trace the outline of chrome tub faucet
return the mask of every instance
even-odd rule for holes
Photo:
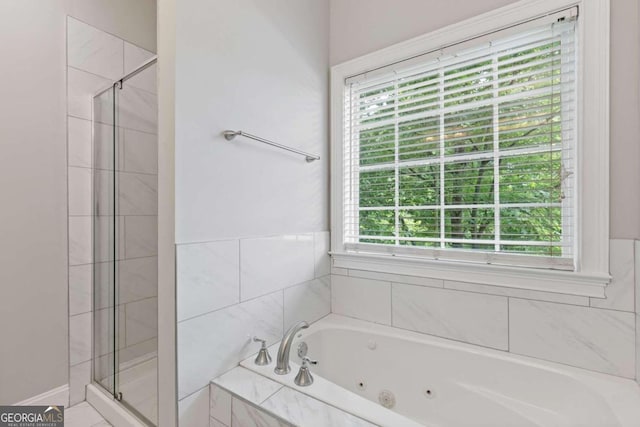
[[[310,327],[306,321],[301,321],[289,329],[284,336],[280,344],[277,356],[277,363],[274,372],[279,375],[284,375],[290,372],[291,368],[289,364],[290,356],[290,349],[296,334],[301,330]]]

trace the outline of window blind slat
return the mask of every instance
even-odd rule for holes
[[[491,79],[487,75],[487,80],[479,84],[455,90],[445,91],[446,101],[450,101],[460,94],[467,94],[473,91],[473,93],[461,99],[472,99],[482,96],[493,96],[495,84],[511,83],[498,88],[500,92],[512,92],[524,89],[531,92],[534,88],[555,86],[559,80],[566,84],[573,83],[574,69],[566,69],[561,73],[549,69],[544,71],[521,75],[508,76],[502,79]],[[400,111],[401,115],[406,116],[412,111],[419,111],[432,110],[435,115],[440,104],[439,93],[429,93],[423,96],[417,93],[415,98],[409,98],[403,94],[403,100],[386,101],[382,104],[356,106],[360,112],[355,118],[362,120],[389,118],[394,117],[396,106]],[[530,79],[517,84],[512,84],[516,80],[522,80],[526,78]],[[552,74],[544,77],[540,77],[541,73]],[[455,101],[460,102],[460,97]]]

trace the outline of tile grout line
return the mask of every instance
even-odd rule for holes
[[[500,298],[508,298],[529,301],[538,303],[562,305],[588,309],[599,310],[622,313],[634,313],[629,311],[611,308],[595,307],[588,305],[583,305],[572,303],[561,302],[515,296],[505,295],[500,295],[482,292],[448,288],[444,288],[397,282],[391,282],[399,285],[416,287],[434,290],[441,290],[453,292],[458,292]],[[355,276],[344,276],[338,275],[342,277],[351,277],[359,279],[370,280],[378,282],[383,282],[380,280],[367,278],[363,278]]]
[[[284,290],[294,287],[300,286],[307,283],[312,282],[317,279],[311,279],[289,286],[264,294],[244,300],[241,300],[237,303],[230,304],[216,309],[187,318],[180,320],[179,323],[215,312],[228,308],[264,297],[269,295],[273,295],[278,292],[282,292],[283,304],[284,309]],[[239,274],[240,278],[239,279],[240,284],[239,287],[239,298],[241,297],[241,293],[242,281],[241,274]],[[242,243],[240,240],[239,245],[239,252],[241,252],[241,247]],[[239,254],[239,265],[241,262],[241,257]],[[227,240],[228,241],[233,241],[237,239]],[[284,313],[283,315],[283,323],[284,321]],[[239,269],[241,270],[241,266]]]
[[[67,116],[74,119],[91,122],[92,123],[96,123],[101,126],[107,127],[117,127],[118,129],[140,133],[147,135],[152,135],[157,137],[158,135],[157,133],[151,132],[147,130],[138,129],[120,125],[121,126],[117,126],[113,123],[103,122],[98,120],[94,121],[92,118],[88,118],[74,114],[68,111],[67,112]]]
[[[275,234],[255,235],[251,236],[237,237],[222,237],[217,239],[185,242],[177,242],[175,246],[181,246],[211,243],[226,241],[243,240],[260,240],[264,239],[267,240],[284,236],[306,236],[311,235],[315,232],[311,231],[304,231],[302,232],[298,232]]]
[[[83,24],[91,27],[96,30],[101,32],[118,39],[122,40],[127,43],[138,48],[146,51],[155,55],[153,52],[135,43],[126,40],[108,31],[103,30],[90,24],[89,24],[81,19],[71,15],[66,15],[67,17],[72,19]],[[68,18],[67,21],[68,23]]]
[[[262,406],[250,401],[246,398],[235,393],[230,392],[232,399],[232,427],[234,426],[233,419],[233,401],[237,400],[249,406],[254,410],[258,411],[279,422],[284,424],[288,427],[296,427],[292,423],[282,416],[266,408],[263,408]]]
[[[278,383],[276,383],[280,386],[275,391],[270,394],[264,399],[257,404],[260,405],[261,405],[271,398],[285,387],[285,385]]]
[[[211,382],[208,382],[207,385],[201,387],[192,392],[187,394],[183,397],[178,399],[178,402],[180,402],[192,396],[206,388],[209,389],[210,387]],[[210,403],[210,398],[209,401]]]
[[[295,287],[299,287],[314,282],[319,279],[330,278],[331,274],[330,273],[318,278],[314,278],[290,285],[262,294],[243,300],[241,299],[242,275],[239,273],[239,300],[237,303],[233,303],[189,317],[183,319],[178,321],[179,323],[199,317],[238,305],[265,297],[269,295],[273,295],[281,291],[283,292],[283,299],[284,297],[284,291]],[[239,248],[241,247],[243,239],[225,239],[227,240],[221,240],[208,242],[192,243],[186,244],[183,246],[222,242],[239,241]],[[241,257],[239,254],[239,266],[241,263]],[[149,257],[139,257],[142,258],[155,258],[155,256]],[[284,298],[283,300],[283,308],[284,306]],[[239,269],[241,272],[241,265]],[[80,265],[86,265],[85,263]]]
[[[91,71],[74,66],[68,65],[67,67],[74,70],[78,72],[84,73],[98,78],[106,80],[111,84],[117,84],[125,75],[125,73],[121,74],[116,78],[119,80],[114,80],[113,78],[104,76]],[[132,89],[136,89],[134,90],[140,92],[150,95],[157,96],[157,94],[153,92],[135,85],[128,86]],[[104,86],[105,91],[109,90],[109,86],[106,86],[106,81]],[[152,67],[153,65],[148,66]]]
[[[100,78],[106,80],[110,82],[113,82],[113,78],[98,74],[94,72],[83,69],[76,66],[70,65],[67,64],[67,68],[70,69],[83,73],[89,74],[89,75]]]
[[[632,377],[625,376],[619,373],[613,373],[610,371],[605,371],[572,364],[556,360],[549,358],[545,358],[524,353],[515,352],[510,347],[510,340],[509,340],[507,349],[490,346],[471,342],[436,334],[422,332],[418,330],[399,327],[391,325],[391,327],[401,330],[417,333],[422,335],[435,337],[467,345],[475,346],[492,350],[501,351],[509,354],[529,357],[534,359],[571,367],[575,368],[584,369],[593,372],[605,373],[606,374],[628,379]],[[378,323],[356,317],[351,315],[339,314],[341,316],[371,323]],[[510,336],[510,321],[508,327]],[[508,313],[510,318],[510,309]],[[511,299],[513,298],[507,297],[507,298]]]
[[[229,403],[230,413],[232,410],[231,404],[232,402],[232,394],[225,389],[210,381],[209,386],[209,418],[212,419],[225,426],[228,427],[226,423],[217,418],[213,415],[211,413],[211,403],[212,405],[211,399],[212,397],[211,392],[211,388],[214,387],[218,388],[220,390],[224,393],[229,395],[231,399]]]
[[[274,393],[267,399],[263,403],[270,399],[271,397],[284,389],[286,389],[298,394],[302,395],[304,398],[312,400],[317,402],[324,407],[333,409],[338,411],[342,415],[346,415],[347,418],[352,417],[363,421],[367,423],[371,423],[363,417],[349,412],[345,409],[326,402],[317,398],[295,389],[286,385],[282,385],[279,390]],[[278,414],[274,411],[263,407],[261,403],[257,405],[251,402],[250,403],[251,405],[262,411],[267,413],[268,415],[272,415],[283,419],[289,424],[293,426],[292,421],[287,420],[282,416]],[[245,399],[239,396],[240,399]]]

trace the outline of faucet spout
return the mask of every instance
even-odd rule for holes
[[[301,330],[310,327],[306,321],[301,321],[289,329],[284,336],[280,344],[277,356],[277,363],[274,372],[279,375],[284,375],[290,372],[291,368],[289,365],[290,349],[296,334]]]

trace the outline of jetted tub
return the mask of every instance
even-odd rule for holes
[[[332,314],[317,322],[299,334],[291,347],[292,372],[284,377],[273,373],[274,362],[267,366],[256,366],[251,357],[240,363],[245,367],[377,425],[392,427],[415,427],[422,426],[445,427],[544,427],[640,427],[640,387],[634,381],[535,359],[361,321]],[[320,362],[311,368],[315,381],[310,387],[297,387],[293,381],[301,360],[296,356],[298,344],[303,341],[308,345],[308,356]],[[275,360],[277,344],[269,348]]]

